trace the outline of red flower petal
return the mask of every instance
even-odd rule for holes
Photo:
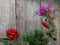
[[[43,26],[45,26],[47,29],[49,26],[47,22],[46,22],[41,22]]]
[[[9,39],[13,39],[15,38],[11,35],[10,34]]]
[[[19,37],[19,34],[17,30],[13,29],[8,29],[6,32],[9,38],[12,39],[13,38],[14,39]]]

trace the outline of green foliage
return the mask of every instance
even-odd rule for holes
[[[49,22],[52,22],[56,19],[54,18],[49,18],[51,17],[47,18],[44,20],[47,22],[51,21]]]
[[[45,21],[48,22],[49,22],[49,19],[46,18]]]
[[[5,43],[4,44],[4,45],[8,45],[8,38],[0,38],[0,41]]]
[[[23,45],[23,44],[19,42],[20,43],[15,44],[18,45]]]
[[[51,30],[50,31],[46,33],[50,38],[56,41],[57,39],[54,37],[53,37],[52,33],[56,30],[53,29]]]
[[[28,42],[33,45],[46,45],[48,42],[48,38],[46,38],[44,32],[41,30],[36,29],[34,32],[29,32],[26,34],[22,35],[22,40]]]
[[[0,41],[6,41],[10,39],[7,38],[0,38]]]

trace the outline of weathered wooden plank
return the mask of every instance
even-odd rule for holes
[[[14,14],[15,10],[14,7],[15,7],[14,3],[15,5],[14,0],[13,1],[11,0],[0,0],[0,36],[2,37],[6,37],[6,33],[5,33],[7,28],[11,27],[10,26],[10,22],[9,19],[13,20],[9,17],[13,17],[14,17],[15,12]],[[11,16],[11,15],[12,15],[13,16]],[[11,22],[12,22],[12,21],[11,20]],[[3,34],[3,32],[4,32],[4,33]]]
[[[25,14],[25,2],[22,0],[16,0],[16,9],[17,21],[17,29],[21,32],[19,33],[24,33],[25,31],[25,16],[24,18]]]
[[[17,8],[16,9],[17,10],[17,17],[18,17],[18,19],[21,19],[17,21],[20,21],[19,23],[21,22],[22,24],[23,22],[21,22],[21,21],[24,21],[24,23],[25,25],[24,25],[25,27],[23,27],[24,30],[23,31],[33,30],[34,28],[38,28],[39,27],[40,28],[40,25],[39,24],[40,24],[40,17],[34,15],[36,15],[36,12],[38,11],[40,5],[38,3],[36,3],[36,1],[30,1],[30,0],[28,1],[27,0],[23,0],[21,1],[21,0],[17,0]],[[21,24],[20,28],[23,25]],[[35,7],[36,7],[36,8]],[[21,20],[21,21],[20,20]],[[39,21],[39,22],[38,21]],[[33,25],[32,25],[33,24]],[[38,25],[37,25],[38,24]],[[20,30],[21,30],[21,29]]]
[[[0,37],[4,38],[5,36],[6,38],[6,31],[7,29],[12,27],[13,29],[13,27],[16,28],[15,24],[16,26],[15,22],[16,24],[15,19],[15,0],[0,0]],[[0,44],[4,45],[2,41],[2,44],[0,41]],[[13,20],[14,20],[14,21],[13,22]]]
[[[39,4],[35,2],[37,1],[33,1],[33,2],[29,0],[16,0],[16,9],[17,21],[17,28],[20,32],[21,34],[25,33],[30,30],[34,30],[35,28],[39,28],[40,30],[40,24],[39,26],[40,22],[37,21],[40,21],[40,17],[36,16],[35,17],[36,13],[34,12],[38,11],[39,7]],[[36,5],[36,9],[35,7]]]
[[[10,28],[15,28],[16,30],[16,20],[15,9],[15,0],[10,0],[9,3],[9,22],[10,26],[9,24]]]

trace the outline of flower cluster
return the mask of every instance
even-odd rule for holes
[[[52,11],[52,5],[53,4],[49,3],[48,6],[44,7],[45,6],[41,6],[39,10],[39,14],[37,15],[42,16],[47,16],[51,18],[55,18],[54,11],[53,9]]]
[[[54,16],[55,10],[54,8],[54,10],[52,9],[53,7],[51,3],[50,3],[45,7],[46,6],[41,6],[39,9],[38,16],[41,16],[46,17],[45,21],[43,21],[41,22],[43,26],[46,26],[44,27],[49,28],[49,24],[48,23],[49,21],[53,21],[55,18],[55,14]]]
[[[18,31],[17,31],[14,29],[8,29],[6,32],[9,39],[15,39],[19,37],[19,35]]]
[[[56,40],[55,36],[54,38],[52,34],[55,30],[53,29],[55,28],[51,28],[52,25],[50,24],[53,23],[53,19],[55,19],[55,14],[54,16],[55,10],[56,9],[52,10],[52,4],[50,3],[49,2],[48,6],[44,7],[45,6],[41,6],[39,9],[39,11],[38,15],[40,16],[44,16],[45,17],[45,21],[41,21],[41,24],[49,30],[50,31],[46,32],[47,36],[48,36],[54,40]]]

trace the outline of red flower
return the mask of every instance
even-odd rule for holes
[[[47,29],[49,26],[47,22],[46,22],[41,22],[43,26],[45,26]]]
[[[9,39],[13,39],[15,38],[11,35],[10,34]]]
[[[5,32],[7,33],[9,39],[14,39],[19,37],[19,34],[17,30],[13,29],[9,29]]]

